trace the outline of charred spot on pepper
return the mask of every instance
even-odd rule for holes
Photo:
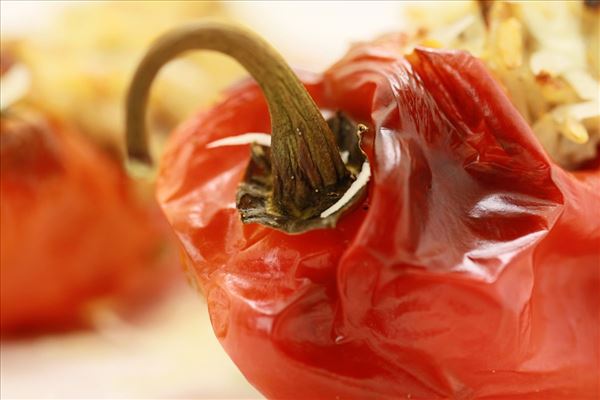
[[[236,204],[244,223],[259,223],[292,234],[297,234],[316,229],[334,227],[341,216],[358,205],[366,195],[366,185],[359,190],[351,199],[330,215],[323,218],[321,214],[339,201],[344,195],[350,185],[346,186],[341,189],[329,188],[322,193],[315,188],[314,203],[308,212],[302,217],[295,216],[282,211],[273,201],[273,179],[271,161],[271,148],[263,145],[253,144],[251,148],[251,157],[242,181],[238,189]],[[338,151],[342,154],[350,183],[354,182],[367,158],[360,148],[360,137],[368,128],[362,124],[357,124],[344,114],[339,112],[326,122],[334,135]],[[290,175],[288,179],[293,180],[297,179],[295,175]]]

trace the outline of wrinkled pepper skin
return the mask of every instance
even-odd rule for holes
[[[594,169],[570,174],[552,163],[505,94],[480,61],[463,52],[417,49],[405,58],[401,53],[402,41],[394,38],[354,47],[345,58],[321,75],[301,75],[306,87],[322,109],[341,110],[371,128],[362,142],[373,169],[368,198],[334,228],[292,236],[257,224],[243,225],[235,206],[236,189],[249,158],[249,146],[205,148],[210,141],[247,132],[271,132],[265,101],[256,85],[248,81],[231,90],[220,104],[182,125],[172,137],[161,163],[157,197],[180,240],[189,274],[207,298],[213,329],[227,352],[252,384],[271,399],[585,399],[599,396],[599,308],[600,172]]]
[[[93,309],[100,304],[126,315],[149,303],[168,287],[175,277],[177,261],[173,249],[169,250],[169,234],[168,227],[155,204],[135,191],[131,181],[116,160],[59,121],[39,111],[29,110],[22,115],[9,110],[1,120],[1,183],[0,187],[1,211],[0,269],[1,277],[0,328],[3,338],[52,330],[62,330],[85,326],[91,323]]]

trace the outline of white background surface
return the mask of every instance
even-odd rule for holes
[[[245,380],[223,351],[212,333],[205,305],[198,295],[183,286],[178,294],[136,325],[127,325],[108,316],[107,329],[96,332],[50,336],[3,344],[0,351],[1,395],[2,399],[17,398],[235,398],[257,399],[261,397]],[[229,9],[235,17],[267,38],[294,66],[318,71],[322,70],[343,55],[351,42],[369,39],[380,34],[400,29],[402,5],[396,2],[251,2],[227,2]],[[77,2],[53,1],[2,1],[0,10],[2,39],[17,35],[31,35],[42,31],[62,7],[74,6]],[[169,6],[163,2],[154,2],[159,6]]]

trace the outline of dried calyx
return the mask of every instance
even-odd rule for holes
[[[244,222],[256,222],[291,233],[299,233],[312,229],[334,226],[339,217],[361,199],[365,191],[363,183],[361,188],[351,187],[366,161],[364,155],[360,150],[358,134],[367,128],[355,125],[340,114],[328,124],[304,87],[280,55],[258,36],[239,28],[213,23],[195,23],[173,30],[157,40],[140,63],[130,87],[127,100],[127,144],[129,157],[142,163],[151,164],[146,135],[145,111],[149,90],[153,79],[164,64],[186,51],[198,49],[218,51],[234,58],[250,73],[260,86],[268,103],[272,129],[270,147],[253,145],[252,156],[244,181],[240,185],[237,204]],[[340,150],[348,153],[348,163],[342,160]],[[330,214],[324,215],[332,206],[336,208]],[[349,188],[355,194],[348,197]]]
[[[253,144],[251,158],[243,180],[239,187],[236,203],[243,221],[248,223],[255,222],[291,233],[301,233],[313,229],[334,227],[341,215],[352,208],[365,195],[366,183],[370,175],[369,165],[364,154],[360,148],[360,135],[368,129],[364,125],[356,124],[342,113],[338,113],[327,122],[335,137],[337,147],[353,183],[342,191],[335,188],[320,192],[315,192],[313,203],[308,206],[303,217],[299,218],[295,215],[283,212],[273,203],[274,188],[275,184],[272,162],[273,153],[271,147],[263,144]],[[289,179],[293,181],[298,178],[292,175]]]

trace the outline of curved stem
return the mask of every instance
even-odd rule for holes
[[[272,130],[272,140],[271,157],[273,173],[273,205],[281,212],[301,216],[315,203],[315,196],[325,196],[328,190],[349,184],[348,173],[338,152],[334,137],[318,108],[301,83],[280,55],[258,36],[240,28],[214,23],[194,23],[176,29],[159,38],[151,47],[139,65],[130,87],[127,99],[127,113],[126,120],[128,153],[131,158],[147,163],[152,163],[148,150],[146,130],[145,113],[149,89],[154,78],[163,65],[180,54],[190,50],[199,49],[218,51],[234,58],[251,74],[263,91],[269,107]]]

